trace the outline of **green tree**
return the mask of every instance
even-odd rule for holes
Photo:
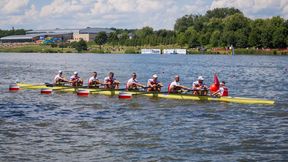
[[[186,33],[181,33],[177,34],[177,44],[179,44],[182,48],[186,43],[187,45],[187,40],[185,34]]]
[[[73,42],[69,45],[73,48],[74,48],[79,52],[86,51],[87,49],[87,45],[86,41],[85,41],[82,39],[81,38],[79,42]]]
[[[206,17],[211,18],[220,18],[222,19],[235,14],[240,14],[244,15],[243,14],[239,9],[231,8],[216,8],[212,10],[208,10],[205,15]]]
[[[225,19],[224,21],[225,25],[225,30],[230,31],[236,31],[236,30],[245,28],[249,27],[249,19],[244,16],[245,15],[239,14],[235,14],[226,18]]]
[[[273,47],[278,48],[285,48],[287,47],[287,43],[286,45],[288,37],[286,36],[288,36],[287,33],[287,31],[288,33],[287,28],[283,27],[279,27],[275,29],[272,36],[272,41]]]
[[[144,38],[148,36],[153,35],[154,31],[153,33],[153,28],[146,26],[147,27],[143,27],[143,28],[136,31],[136,35],[140,38]]]
[[[235,40],[236,38],[235,42],[235,44],[236,42],[235,47],[241,48],[245,48],[248,47],[248,38],[245,33],[245,31],[240,29],[241,30],[237,30],[234,34],[235,34]]]
[[[215,30],[212,34],[210,38],[210,43],[213,47],[217,47],[220,46],[220,42],[221,32],[219,30]]]
[[[105,44],[106,43],[107,43],[108,38],[106,33],[104,32],[99,32],[96,36],[94,41],[95,41],[96,44],[99,45],[100,50],[101,50],[101,46]]]
[[[113,33],[109,33],[109,35],[107,41],[108,43],[109,41],[110,45],[111,43],[114,48],[115,44],[116,46],[119,40],[116,32],[111,32]]]

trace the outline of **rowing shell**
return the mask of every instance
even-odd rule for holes
[[[271,105],[275,104],[275,101],[271,100],[255,98],[234,97],[229,96],[227,97],[221,97],[219,98],[207,96],[197,96],[190,94],[174,94],[151,92],[131,91],[127,91],[127,93],[129,93],[133,95],[141,95],[151,97],[163,98],[168,99],[190,100],[205,101],[213,101],[228,102],[246,104],[266,104]],[[53,91],[68,92],[75,92],[78,90],[89,90],[90,94],[112,95],[119,95],[119,93],[124,91],[116,90],[103,89],[99,88],[98,89],[94,88],[80,88],[68,86],[58,86],[48,87],[44,84],[35,85],[37,84],[16,83],[22,89],[29,89],[33,90],[45,88],[49,88],[53,90]]]

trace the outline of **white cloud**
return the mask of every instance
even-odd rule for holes
[[[21,1],[17,0],[1,0],[0,2],[0,6],[3,6],[0,8],[0,12],[6,14],[10,14],[19,12],[19,10],[25,7],[29,2],[29,0],[19,0]]]
[[[32,29],[49,28],[62,28],[95,27],[137,28],[141,28],[145,26],[150,26],[156,29],[165,28],[172,29],[175,23],[176,19],[188,14],[204,14],[208,9],[212,9],[218,7],[232,7],[239,8],[245,15],[253,18],[260,17],[264,18],[278,15],[288,18],[288,0],[47,0],[43,1],[35,0],[0,0],[0,6],[4,6],[0,10],[0,28],[10,28],[13,26],[20,28]]]
[[[64,15],[66,15],[73,14],[78,12],[83,11],[83,7],[85,3],[82,3],[82,5],[79,1],[73,0],[55,0],[50,4],[45,6],[41,9],[40,16],[45,17],[49,16],[56,17],[60,17]]]
[[[213,0],[210,9],[225,7],[234,7],[239,9],[247,16],[254,18],[264,18],[268,17],[277,16],[279,15],[285,18],[287,18],[288,2],[287,0]]]

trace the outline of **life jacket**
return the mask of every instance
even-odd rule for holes
[[[228,88],[227,87],[223,87],[224,90],[222,96],[228,96],[229,95]]]

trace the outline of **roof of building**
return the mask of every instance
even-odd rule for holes
[[[36,34],[51,33],[56,33],[60,34],[59,33],[63,34],[67,33],[65,34],[70,33],[78,33],[80,29],[61,29],[58,28],[54,29],[50,29],[36,30],[28,31],[25,33],[30,34]]]
[[[2,40],[12,40],[27,39],[33,39],[35,37],[40,36],[36,34],[30,34],[28,35],[13,35],[0,38]]]
[[[100,32],[110,33],[115,31],[107,28],[92,28],[88,27],[84,29],[80,29],[79,32],[81,34],[96,34]]]
[[[35,34],[19,35],[13,35],[0,38],[0,40],[13,40],[28,39],[33,39],[33,38],[45,35],[50,36],[60,35],[73,34],[71,33],[38,33],[40,34]]]

